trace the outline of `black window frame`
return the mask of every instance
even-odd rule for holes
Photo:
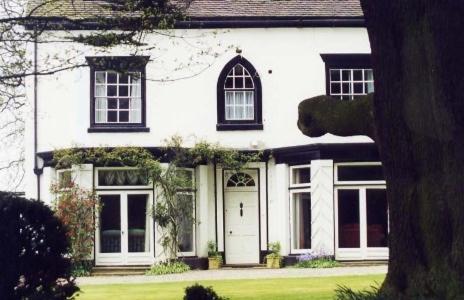
[[[148,132],[151,130],[146,125],[146,65],[149,60],[149,56],[88,56],[86,59],[90,69],[90,125],[87,131],[90,133],[97,132]],[[98,71],[132,72],[140,72],[141,76],[141,123],[95,123],[95,72]]]
[[[326,94],[326,95],[331,97],[330,90],[330,69],[372,69],[372,65],[371,54],[357,53],[348,53],[344,54],[320,54],[320,55],[325,65]]]
[[[242,130],[263,130],[262,113],[262,86],[259,74],[251,63],[241,55],[238,55],[227,63],[222,70],[219,76],[217,84],[217,123],[216,127],[217,131]],[[250,74],[252,78],[254,86],[254,120],[226,120],[225,115],[225,91],[224,87],[226,78],[229,73],[237,64],[241,64]]]

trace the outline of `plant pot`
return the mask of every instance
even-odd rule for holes
[[[276,268],[281,268],[281,257],[266,257],[266,264],[267,268],[278,269]]]
[[[220,257],[208,257],[208,269],[220,269],[222,264],[222,258]]]

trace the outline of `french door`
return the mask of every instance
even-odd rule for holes
[[[335,196],[336,226],[336,259],[341,260],[388,259],[388,209],[386,197],[386,191],[384,186],[371,186],[367,187],[340,187],[336,188]]]
[[[154,258],[153,219],[149,213],[153,202],[152,193],[145,191],[106,191],[98,193],[100,200],[101,208],[97,215],[96,246],[96,265],[140,265],[153,264]]]

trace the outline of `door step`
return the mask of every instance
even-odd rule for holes
[[[144,265],[140,266],[99,266],[93,267],[92,271],[91,272],[91,276],[124,276],[139,275],[143,275],[149,270],[150,266]]]
[[[259,269],[266,268],[266,264],[226,264],[224,265],[223,265],[222,269],[233,269],[246,268],[250,268]]]
[[[386,260],[364,260],[360,261],[339,261],[339,263],[343,266],[349,267],[354,266],[375,266],[388,265],[388,261]]]

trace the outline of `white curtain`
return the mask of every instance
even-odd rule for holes
[[[107,98],[96,98],[95,101],[95,122],[98,123],[106,123],[107,121]]]
[[[233,120],[235,116],[234,111],[234,92],[232,91],[226,91],[225,94],[225,119],[228,120]]]
[[[135,77],[131,74],[131,82],[132,84],[130,88],[131,103],[130,106],[130,113],[129,122],[134,123],[140,123],[141,121],[141,82],[140,75],[139,75]]]

